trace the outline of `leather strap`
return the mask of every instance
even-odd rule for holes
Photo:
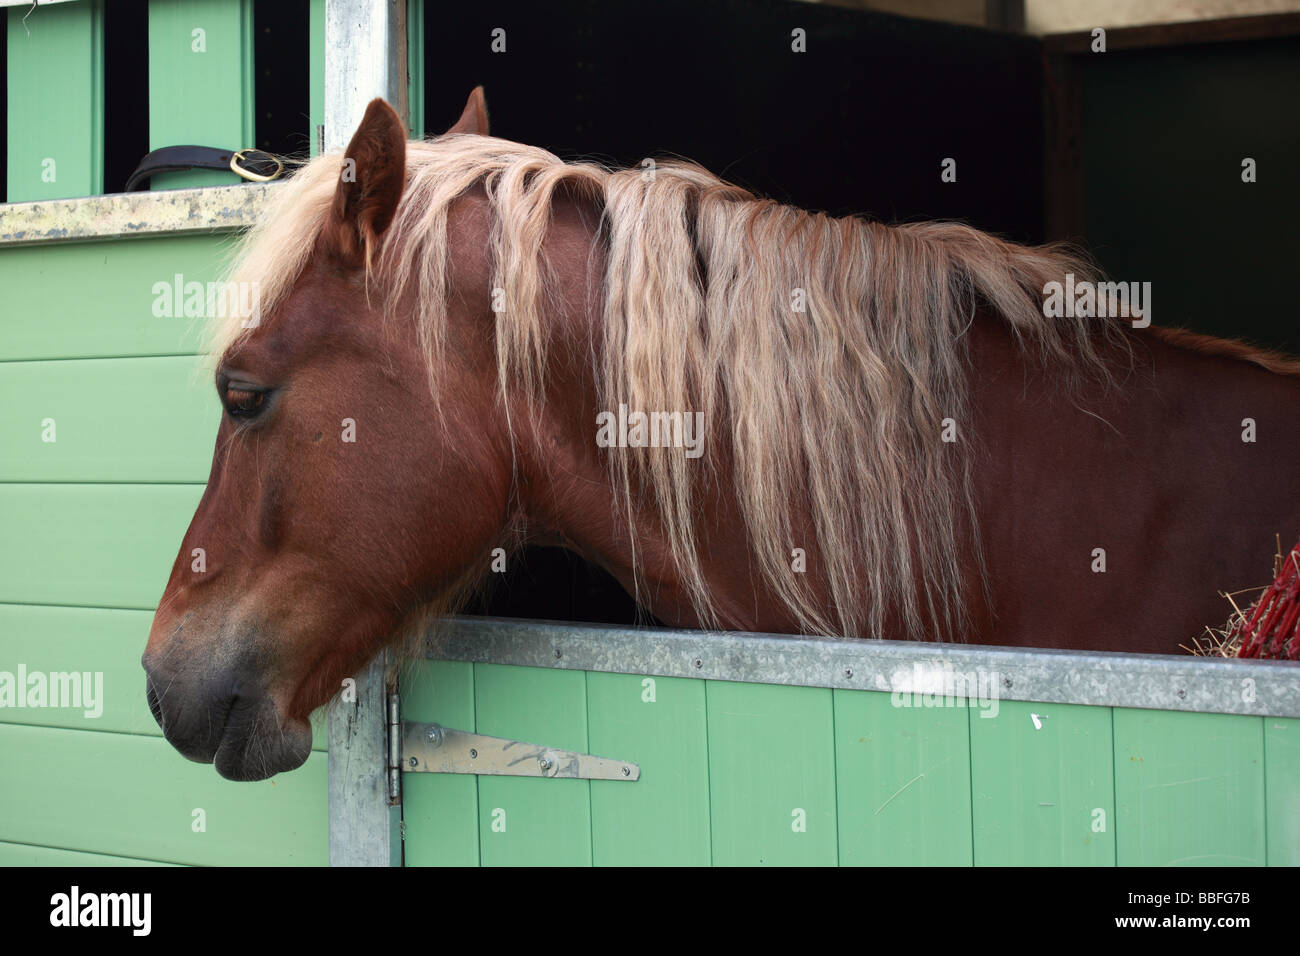
[[[126,192],[144,190],[149,178],[160,173],[178,172],[196,169],[231,171],[250,181],[269,181],[277,178],[284,172],[284,162],[274,155],[257,149],[247,149],[235,151],[195,145],[181,145],[161,148],[148,153],[140,162],[126,182]]]

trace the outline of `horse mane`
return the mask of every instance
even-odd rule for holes
[[[1092,266],[1062,247],[1025,248],[957,223],[882,224],[855,218],[834,218],[761,199],[688,162],[621,170],[564,161],[538,148],[484,136],[450,135],[408,145],[406,189],[366,286],[381,289],[384,302],[411,301],[433,384],[442,359],[448,288],[447,215],[452,202],[476,185],[484,188],[494,213],[490,245],[505,308],[495,322],[499,388],[540,399],[546,372],[549,267],[541,253],[556,192],[562,186],[589,197],[603,210],[597,241],[605,253],[604,293],[594,369],[601,408],[705,413],[706,440],[728,440],[732,482],[761,581],[808,633],[881,637],[890,611],[908,637],[958,638],[966,621],[968,578],[957,544],[964,523],[983,579],[968,465],[964,335],[981,301],[1000,317],[1025,352],[1069,376],[1093,373],[1110,380],[1107,341],[1128,349],[1119,322],[1044,317],[1043,286],[1064,276],[1095,277]],[[306,266],[328,215],[343,160],[330,153],[300,169],[243,243],[230,279],[258,283],[260,315],[272,316]],[[683,448],[640,448],[610,454],[610,482],[620,495],[634,548],[633,496],[653,500],[694,610],[706,627],[720,624],[701,571],[702,541],[695,502],[709,465],[688,459]],[[803,575],[790,571],[795,547],[824,573],[834,610],[828,617]],[[248,332],[236,315],[216,327],[210,350],[218,356]],[[799,539],[794,514],[807,513],[813,541]],[[958,424],[957,443],[940,440],[945,418]]]

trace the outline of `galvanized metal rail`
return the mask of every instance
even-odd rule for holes
[[[1248,661],[1179,656],[1027,649],[893,641],[854,640],[735,632],[712,632],[462,617],[443,620],[426,638],[423,655],[428,658],[595,671],[905,693],[941,692],[953,675],[973,675],[987,687],[996,676],[997,699],[1300,718],[1300,663]]]

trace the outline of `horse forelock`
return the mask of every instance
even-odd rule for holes
[[[887,612],[913,637],[959,637],[972,568],[964,567],[957,536],[974,513],[962,443],[940,440],[946,418],[961,429],[967,420],[963,337],[979,300],[988,301],[1025,348],[1044,359],[1106,374],[1099,347],[1095,320],[1045,318],[1041,297],[1046,282],[1093,275],[1088,264],[1059,249],[1020,247],[956,223],[891,225],[814,213],[760,199],[689,162],[616,170],[585,163],[566,163],[544,150],[489,137],[456,135],[408,144],[406,188],[375,265],[374,286],[387,302],[415,302],[415,327],[428,358],[431,384],[442,361],[449,275],[448,212],[454,200],[480,185],[491,202],[499,389],[540,398],[547,367],[548,279],[543,250],[557,187],[578,187],[604,210],[592,243],[602,243],[605,265],[595,377],[601,408],[705,414],[705,433],[722,442],[754,559],[764,581],[807,632],[883,637]],[[340,156],[327,154],[306,165],[280,190],[272,208],[243,244],[230,279],[258,282],[261,316],[273,316],[308,262],[324,225],[341,168]],[[702,464],[680,447],[611,449],[609,480],[622,499],[630,537],[635,543],[633,488],[648,489],[700,622],[718,625],[702,567],[698,501]],[[830,607],[790,564],[794,548],[804,548],[830,595]],[[210,345],[217,355],[250,332],[239,315],[220,324]]]

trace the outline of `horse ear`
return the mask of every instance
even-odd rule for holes
[[[347,147],[338,186],[335,194],[328,231],[334,247],[346,261],[356,265],[369,262],[384,232],[392,222],[404,187],[405,171],[406,132],[399,116],[383,99],[377,98],[371,101],[358,128]]]
[[[486,102],[483,87],[478,85],[471,93],[459,119],[451,128],[447,130],[447,134],[462,133],[485,135],[489,135],[489,131]]]

